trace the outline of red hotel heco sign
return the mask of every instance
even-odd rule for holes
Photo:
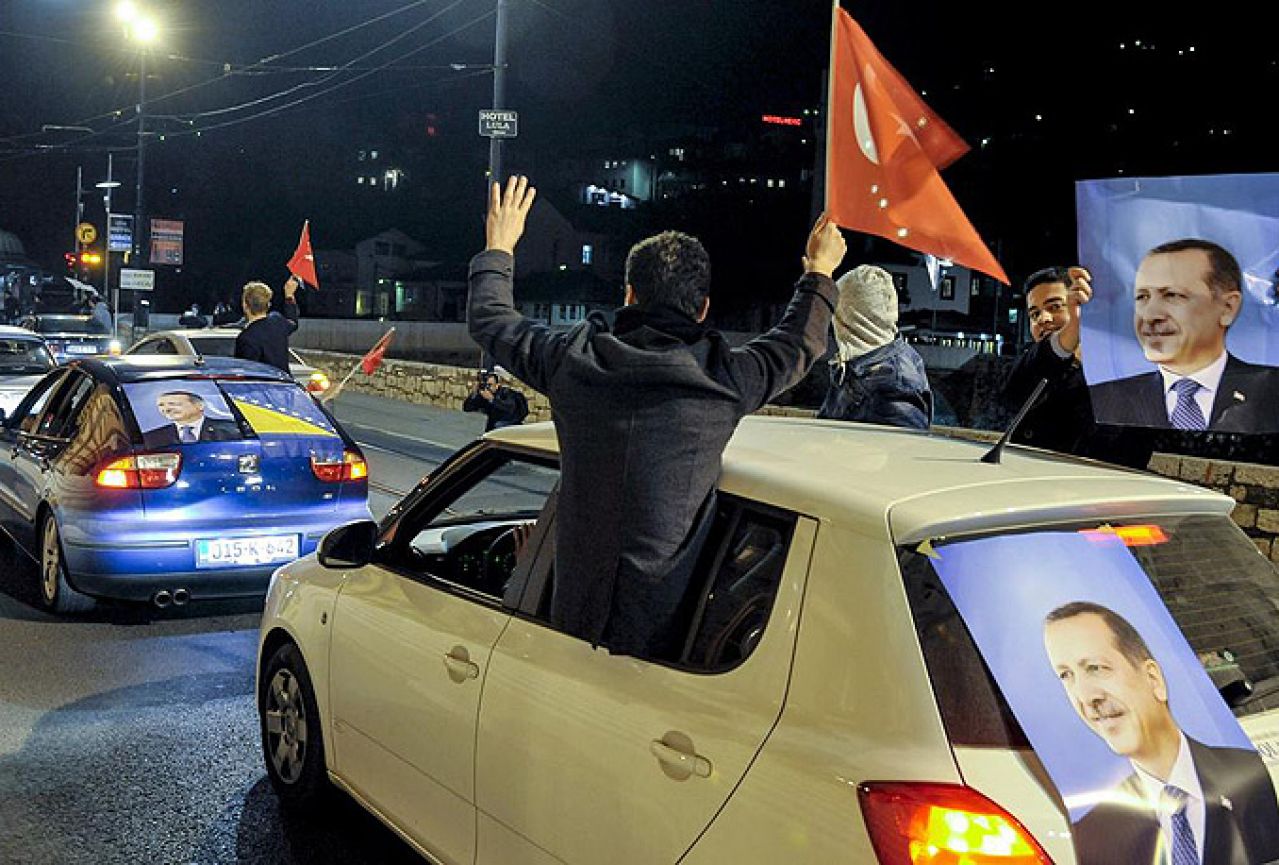
[[[802,118],[768,114],[762,115],[762,121],[769,124],[798,127],[802,125]]]

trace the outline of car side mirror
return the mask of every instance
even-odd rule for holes
[[[328,532],[322,539],[317,549],[317,559],[323,567],[333,569],[347,569],[361,567],[370,563],[373,557],[378,533],[377,524],[371,520],[361,520],[342,525]]]

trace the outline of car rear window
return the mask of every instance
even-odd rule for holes
[[[1198,516],[1147,519],[1119,524],[1082,523],[1007,534],[1031,537],[1043,550],[1042,557],[1011,562],[993,558],[983,568],[982,579],[1005,581],[1010,606],[999,614],[1017,617],[1015,582],[1033,570],[1050,567],[1065,532],[1111,540],[1121,538],[1127,555],[1138,565],[1236,718],[1279,707],[1279,573],[1228,517]],[[934,564],[952,544],[961,545],[975,537],[941,539],[899,550],[899,560],[918,635],[947,732],[955,744],[1016,746],[1028,743]]]
[[[235,348],[235,337],[191,337],[190,341],[195,351],[204,356],[234,357]]]
[[[31,339],[2,338],[0,342],[0,375],[24,375],[44,373],[54,368],[55,363],[44,343]]]

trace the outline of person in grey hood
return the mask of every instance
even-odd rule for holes
[[[891,275],[879,267],[862,265],[844,274],[837,283],[839,294],[833,322],[836,352],[830,360],[830,385],[817,417],[897,426],[926,430],[932,425],[933,399],[923,360],[915,349],[906,342],[897,330],[898,299]]]
[[[802,277],[783,317],[773,329],[736,349],[703,323],[709,308],[710,261],[701,243],[686,234],[667,231],[634,245],[626,261],[625,307],[617,312],[613,326],[598,312],[568,331],[556,331],[523,317],[513,306],[513,253],[535,194],[525,178],[510,178],[504,191],[494,183],[486,223],[487,249],[471,260],[468,326],[473,339],[512,374],[549,397],[561,451],[561,476],[556,523],[556,563],[550,617],[555,627],[619,654],[668,658],[681,639],[680,625],[696,561],[716,511],[714,493],[723,450],[741,418],[797,383],[823,351],[837,292],[831,274],[843,259],[846,246],[837,226],[821,217],[808,238]]]

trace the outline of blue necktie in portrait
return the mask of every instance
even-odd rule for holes
[[[1200,865],[1199,857],[1186,812],[1187,792],[1170,784],[1165,786],[1163,792],[1166,803],[1171,813],[1172,836],[1168,861],[1169,865]]]
[[[180,434],[179,438],[182,443],[193,443],[197,441],[195,436],[193,427],[188,425],[184,425],[180,427]]]
[[[1177,394],[1177,401],[1170,418],[1172,428],[1186,430],[1206,430],[1207,422],[1198,404],[1194,399],[1195,395],[1202,387],[1198,382],[1188,378],[1182,378],[1172,384],[1172,390]]]

